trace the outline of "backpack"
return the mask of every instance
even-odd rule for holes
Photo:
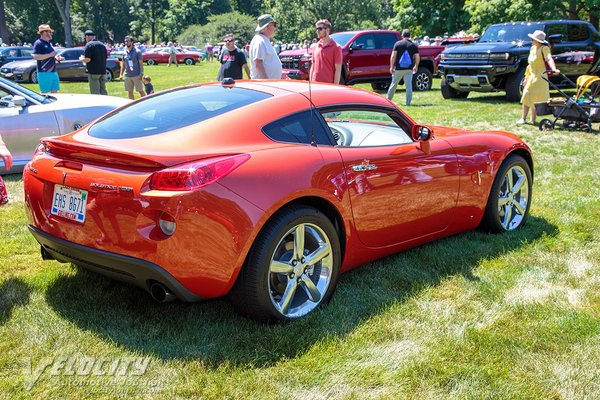
[[[412,59],[407,49],[405,49],[400,58],[399,63],[399,67],[403,69],[407,69],[411,66],[412,62]]]

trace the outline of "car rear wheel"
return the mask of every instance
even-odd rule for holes
[[[33,70],[30,75],[30,82],[33,83],[38,83],[38,79],[37,72],[36,70]]]
[[[111,82],[113,79],[113,72],[109,69],[107,67],[105,74],[105,81],[107,82]]]
[[[311,207],[297,206],[286,210],[273,218],[263,229],[253,245],[247,260],[230,294],[230,298],[237,311],[249,317],[260,321],[273,322],[292,320],[308,315],[321,305],[329,300],[335,288],[341,263],[341,251],[337,232],[331,221],[319,211]]]
[[[441,92],[444,99],[464,99],[468,97],[469,93],[468,91],[462,92],[464,91],[459,91],[451,87],[447,82],[445,77],[442,77],[441,82]]]
[[[147,61],[147,65],[152,66],[152,65],[156,65],[156,61],[152,59],[150,59]]]
[[[195,61],[191,58],[185,58],[184,61],[185,64],[188,65],[194,65],[195,63]]]
[[[532,176],[530,167],[523,157],[513,154],[506,159],[501,166],[496,176],[489,196],[486,208],[480,227],[486,231],[496,233],[514,230],[523,226],[529,214],[532,189]]]
[[[416,73],[413,77],[413,88],[417,91],[427,91],[431,89],[432,85],[433,76],[429,69],[424,67],[419,67]]]

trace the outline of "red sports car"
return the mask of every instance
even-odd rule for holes
[[[515,135],[504,132],[469,132],[459,129],[420,125],[381,95],[353,88],[299,81],[231,81],[172,89],[124,106],[76,132],[59,137],[44,138],[23,174],[30,231],[41,244],[42,257],[71,263],[140,286],[161,302],[175,297],[188,302],[228,295],[237,310],[262,322],[294,319],[307,315],[332,296],[339,274],[369,261],[449,235],[479,227],[496,233],[520,228],[527,219],[532,194],[533,168],[530,148]]]
[[[150,65],[155,65],[159,63],[168,63],[170,55],[169,48],[156,48],[144,53],[143,54],[143,61]],[[193,65],[200,60],[201,54],[176,48],[176,59],[178,63],[183,63],[187,65]]]

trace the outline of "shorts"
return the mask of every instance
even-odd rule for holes
[[[133,91],[134,89],[139,92],[144,92],[144,89],[141,77],[141,75],[137,75],[139,76],[131,77],[124,76],[125,90],[128,92]]]
[[[53,91],[57,91],[60,90],[59,77],[57,72],[38,72],[37,75],[38,82],[40,89],[41,93],[49,93]]]

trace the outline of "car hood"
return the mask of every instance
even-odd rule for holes
[[[297,49],[295,50],[289,50],[283,51],[279,53],[279,57],[302,56],[308,54],[312,54],[312,49],[308,49],[308,53],[306,49]]]
[[[105,106],[113,108],[122,106],[130,102],[131,100],[118,97],[98,95],[76,94],[58,94],[52,94],[51,97],[56,98],[56,101],[46,104],[47,110],[63,110],[69,108],[76,108],[99,107]]]
[[[13,61],[5,64],[3,67],[8,68],[13,68],[19,67],[28,68],[36,65],[36,61],[32,59],[26,59],[28,60],[23,60]]]
[[[451,47],[444,51],[445,54],[460,54],[501,53],[508,52],[512,54],[524,54],[529,52],[532,43],[518,42],[486,42],[484,43],[478,43],[455,46]]]

